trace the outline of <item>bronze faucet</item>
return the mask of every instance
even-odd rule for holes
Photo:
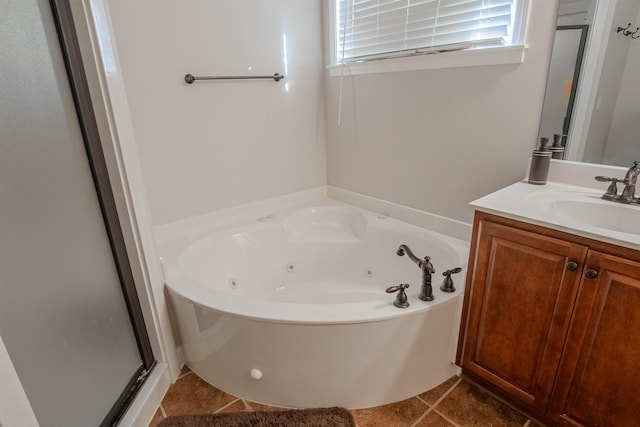
[[[414,255],[410,248],[407,245],[401,244],[396,253],[399,256],[407,255],[422,271],[422,284],[419,298],[424,301],[430,301],[434,300],[431,275],[436,272],[430,261],[430,256],[425,256],[422,260]]]
[[[602,176],[596,176],[595,179],[600,182],[611,182],[605,193],[602,197],[603,199],[628,204],[634,203],[636,204],[640,202],[635,196],[635,189],[638,177],[640,174],[640,167],[638,166],[640,162],[634,161],[632,165],[628,170],[623,179],[613,178]],[[619,196],[616,183],[620,183],[624,184],[624,189]]]

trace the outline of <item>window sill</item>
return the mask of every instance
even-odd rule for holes
[[[397,58],[393,58],[364,62],[358,62],[345,65],[332,65],[328,67],[331,77],[338,77],[342,75],[356,75],[421,70],[451,68],[464,67],[523,63],[526,45],[513,45],[478,49],[472,49],[438,53],[436,54]]]

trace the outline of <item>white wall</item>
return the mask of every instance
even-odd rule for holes
[[[560,0],[557,21],[557,25],[577,25],[592,24],[597,0]]]
[[[640,130],[640,88],[638,70],[640,70],[640,40],[633,40],[629,37],[625,37],[629,46],[629,50],[624,71],[606,147],[604,160],[609,164],[628,166],[635,160],[640,160],[638,156],[638,150]],[[640,10],[633,22],[633,29],[640,25]]]
[[[332,185],[464,221],[472,219],[468,201],[523,178],[537,135],[558,1],[531,1],[525,63],[517,64],[366,75],[344,78],[342,124],[337,127],[338,78],[329,78],[326,70],[324,96],[322,42],[328,42],[328,32],[321,38],[320,0],[189,0],[178,2],[167,0],[110,0],[112,18],[154,225],[328,183]],[[287,38],[288,78],[281,82],[199,82],[189,86],[182,80],[185,73],[205,75],[284,72],[283,33]],[[326,112],[326,147],[323,105]],[[246,29],[248,37],[238,36]],[[232,36],[239,39],[228,44]]]
[[[339,78],[326,77],[327,93],[327,151],[329,184],[437,214],[469,222],[473,215],[468,203],[472,200],[523,178],[538,130],[558,4],[556,1],[531,1],[528,29],[526,39],[528,46],[524,63],[518,64],[376,74],[344,78],[341,127],[337,125]]]
[[[612,28],[609,34],[599,82],[597,88],[597,101],[592,114],[582,160],[587,162],[602,163],[605,155],[605,151],[617,102],[626,62],[632,40],[617,32]],[[624,26],[638,14],[638,0],[617,0],[612,24]]]
[[[110,0],[110,7],[113,26],[153,221],[156,225],[253,201],[326,184],[322,66],[321,9],[320,0]],[[184,82],[184,74],[204,75],[273,74],[277,72],[288,75],[282,82],[266,81],[199,82],[190,86]]]

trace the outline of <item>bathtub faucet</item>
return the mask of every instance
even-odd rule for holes
[[[424,301],[430,301],[434,300],[431,279],[431,275],[436,272],[430,260],[430,256],[425,256],[424,259],[417,258],[407,245],[401,244],[396,252],[397,256],[402,256],[406,254],[422,271],[422,284],[419,298]]]

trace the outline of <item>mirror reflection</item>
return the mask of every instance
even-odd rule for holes
[[[562,158],[569,160],[625,166],[640,158],[640,32],[634,33],[640,26],[640,0],[560,0],[557,25],[540,128],[539,137],[548,137],[552,142],[554,134],[565,149]]]

